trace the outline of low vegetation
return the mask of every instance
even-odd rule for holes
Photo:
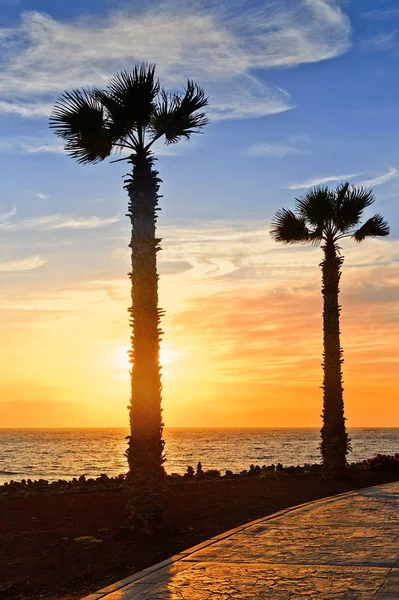
[[[30,495],[44,493],[52,493],[59,494],[91,491],[124,490],[127,486],[127,474],[122,474],[112,477],[102,473],[98,478],[86,478],[84,474],[71,480],[59,480],[50,482],[44,479],[32,480],[11,481],[0,486],[0,495]],[[237,473],[227,469],[224,474],[219,470],[214,469],[204,470],[199,462],[196,469],[189,465],[184,474],[172,473],[166,476],[168,483],[209,481],[216,480],[223,480],[270,477],[274,475],[298,473],[305,474],[322,473],[322,465],[318,463],[307,463],[303,465],[285,466],[280,463],[260,466],[251,464],[249,468]],[[378,454],[376,456],[357,463],[351,463],[348,467],[348,476],[355,472],[372,470],[373,471],[399,471],[399,452],[394,455]]]

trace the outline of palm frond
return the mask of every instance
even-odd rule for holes
[[[334,192],[335,194],[335,198],[336,206],[340,207],[341,205],[344,201],[350,189],[350,184],[349,182],[345,182],[341,184],[340,184],[336,187]]]
[[[334,219],[335,224],[341,233],[344,233],[359,223],[365,209],[375,201],[375,197],[372,190],[359,186],[351,186],[348,182],[337,187],[335,191],[336,197],[336,213]]]
[[[317,245],[321,243],[325,234],[326,230],[325,226],[323,225],[318,226],[320,227],[313,227],[315,228],[309,230],[309,240],[313,245]]]
[[[136,124],[135,120],[128,116],[122,105],[115,97],[111,96],[107,90],[95,89],[93,93],[95,97],[105,110],[105,117],[106,127],[111,138],[115,141],[125,140],[134,130]]]
[[[375,214],[370,218],[354,233],[352,237],[358,242],[362,241],[367,237],[376,237],[385,236],[389,235],[390,231],[389,225],[385,219],[379,214]]]
[[[98,99],[102,102],[108,112],[110,129],[115,136],[123,137],[128,131],[149,125],[155,105],[155,101],[160,89],[158,80],[155,76],[155,64],[141,64],[140,66],[136,66],[130,71],[122,71],[111,78],[105,91],[97,94]]]
[[[112,149],[112,141],[107,132],[104,121],[104,114],[102,106],[94,96],[92,90],[87,89],[75,90],[62,94],[55,104],[50,120],[50,126],[58,136],[66,140],[65,149],[67,153],[81,163],[96,163],[109,156]]]
[[[275,241],[287,244],[303,243],[304,242],[309,241],[310,237],[309,230],[307,229],[305,219],[297,216],[290,210],[284,208],[279,210],[278,210],[272,220],[270,233]]]
[[[202,109],[206,107],[208,103],[208,99],[205,95],[204,90],[193,82],[188,80],[184,95],[175,94],[169,95],[163,90],[161,92],[151,120],[151,127],[154,139],[164,136],[167,144],[175,143],[182,137],[188,138],[194,133],[198,133],[200,129],[208,123],[206,116]]]
[[[309,190],[303,197],[295,199],[296,209],[297,213],[309,223],[313,226],[320,230],[326,227],[326,226],[332,218],[334,213],[334,197],[331,191],[326,187],[316,187]]]

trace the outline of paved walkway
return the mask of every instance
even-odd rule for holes
[[[225,533],[89,596],[84,600],[211,600],[399,600],[399,483],[393,483],[314,502],[281,512]]]

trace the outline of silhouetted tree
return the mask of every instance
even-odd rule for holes
[[[340,185],[334,190],[330,190],[326,187],[315,187],[295,201],[295,212],[284,208],[276,212],[272,224],[271,235],[278,242],[286,244],[301,244],[305,243],[320,244],[325,256],[321,264],[322,274],[323,314],[323,340],[324,344],[323,363],[324,374],[323,387],[323,424],[321,432],[322,441],[321,446],[324,476],[329,478],[343,476],[346,465],[346,456],[351,447],[345,426],[342,378],[343,351],[340,344],[339,305],[339,285],[343,260],[339,245],[340,240],[350,237],[359,243],[368,237],[385,236],[389,234],[389,226],[380,214],[376,214],[359,226],[364,210],[375,202],[373,191],[345,183]]]
[[[132,166],[132,172],[126,176],[125,185],[129,198],[127,215],[132,224],[131,247],[131,293],[130,324],[132,329],[130,357],[131,365],[130,435],[127,452],[131,490],[128,511],[130,526],[151,531],[165,521],[163,497],[164,457],[163,425],[161,411],[161,382],[159,356],[161,310],[158,306],[158,280],[156,255],[160,248],[156,230],[160,180],[154,166],[153,144],[162,137],[166,144],[172,144],[199,131],[207,122],[203,109],[208,104],[203,89],[189,79],[182,93],[166,94],[155,75],[155,65],[142,64],[131,71],[123,71],[112,77],[105,89],[84,89],[65,92],[56,102],[50,122],[57,135],[66,141],[65,152],[80,163],[97,163],[110,156],[112,152],[123,151],[128,153],[126,159]]]

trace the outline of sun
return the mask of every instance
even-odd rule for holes
[[[117,367],[129,370],[131,369],[131,365],[129,361],[128,350],[130,349],[126,346],[121,346],[115,349],[113,362]],[[169,348],[161,347],[160,352],[160,363],[162,367],[167,366],[176,361],[179,357],[179,353]]]

